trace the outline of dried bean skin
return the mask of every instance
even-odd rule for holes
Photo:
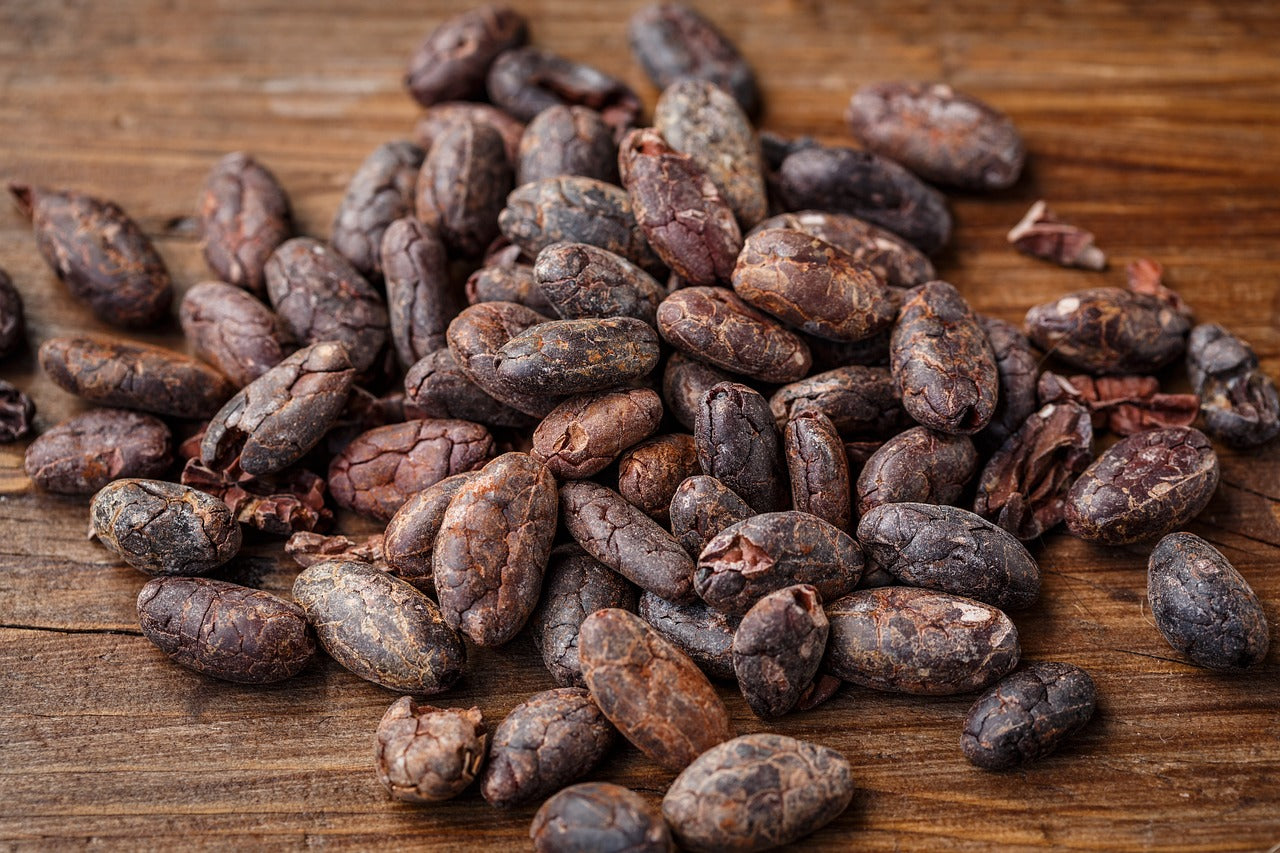
[[[655,437],[634,446],[620,456],[618,470],[618,492],[630,503],[661,524],[668,524],[671,501],[677,488],[688,478],[700,473],[695,441],[690,434],[672,434]]]
[[[1013,185],[1021,174],[1026,152],[1022,138],[1007,116],[977,98],[957,91],[943,83],[921,84],[893,81],[864,85],[853,96],[845,115],[853,132],[866,149],[895,160],[928,181],[977,190],[1001,190]]]
[[[619,145],[619,173],[630,198],[635,218],[657,256],[675,272],[694,285],[709,285],[728,280],[733,272],[735,259],[742,247],[742,236],[733,212],[705,171],[688,155],[675,150],[653,129],[639,129],[629,132]]]
[[[559,498],[551,472],[526,453],[511,452],[493,459],[473,478],[461,486],[445,511],[434,545],[432,563],[435,588],[445,622],[481,647],[495,647],[508,643],[525,624],[537,604],[556,529]]]
[[[510,339],[494,354],[494,369],[499,380],[519,394],[577,394],[609,388],[644,377],[656,367],[659,359],[659,338],[652,326],[635,318],[616,317],[550,321],[533,327]]]
[[[1146,431],[1129,437],[1106,450],[1079,477],[1068,492],[1064,516],[1069,531],[1077,537],[1110,545],[1128,544],[1159,537],[1188,523],[1204,509],[1216,490],[1220,474],[1219,461],[1206,436],[1189,426]]]
[[[933,264],[924,253],[894,233],[850,215],[820,210],[804,210],[780,214],[761,221],[748,233],[747,237],[768,229],[786,229],[805,233],[838,247],[851,255],[857,263],[866,267],[884,284],[891,287],[908,288],[923,284],[936,278]]]
[[[379,427],[357,436],[329,465],[329,484],[333,498],[339,506],[378,519],[389,520],[411,495],[451,475],[479,468],[493,456],[494,440],[484,427],[468,421],[437,419],[422,419]]]
[[[749,387],[738,383],[725,382],[712,387],[705,395],[699,407],[694,432],[699,463],[704,473],[719,479],[758,512],[768,512],[784,508],[787,496],[780,474],[779,443],[768,404],[760,394]]]
[[[471,784],[485,760],[488,737],[481,709],[442,709],[415,703],[411,697],[405,695],[391,705],[378,725],[375,749],[375,768],[378,780],[396,800],[413,803],[439,802],[457,796]]]
[[[732,381],[733,377],[726,372],[679,352],[671,352],[664,367],[662,396],[667,409],[682,425],[691,431],[695,428],[697,412],[707,391],[721,382]]]
[[[317,647],[300,607],[267,592],[207,578],[179,577],[157,577],[148,582],[138,595],[137,608],[142,634],[179,665],[212,677],[240,683],[265,684],[289,678],[301,671],[313,657]]]
[[[617,151],[612,130],[594,110],[580,106],[556,105],[540,112],[529,122],[521,139],[516,182],[517,186],[548,178],[576,175],[618,184]]]
[[[334,250],[314,239],[303,237],[286,241],[269,257],[265,268],[267,289],[271,304],[290,333],[302,345],[334,340],[345,345],[353,365],[360,374],[369,371],[382,354],[388,339],[388,316],[382,298],[348,261]]]
[[[714,610],[700,601],[684,604],[673,603],[650,592],[640,594],[637,614],[665,639],[687,655],[709,678],[732,682],[735,677],[732,655],[733,636],[740,619]]]
[[[1260,665],[1265,659],[1269,644],[1268,627],[1262,606],[1246,580],[1217,549],[1201,538],[1189,533],[1172,533],[1161,539],[1149,558],[1147,590],[1148,599],[1157,628],[1171,647],[1199,666],[1229,672]]]
[[[832,340],[856,341],[868,338],[890,327],[897,316],[897,307],[888,290],[873,274],[842,249],[804,233],[783,229],[757,231],[746,239],[733,272],[732,281],[735,292],[746,302],[809,334]]]
[[[157,478],[163,476],[173,464],[173,445],[170,429],[161,421],[151,416],[119,409],[92,409],[62,422],[35,439],[27,449],[24,461],[24,471],[42,490],[62,494],[85,495],[95,493],[113,480],[124,478]]]
[[[265,287],[264,266],[274,250],[294,234],[294,225],[288,197],[274,175],[246,152],[234,152],[219,160],[207,177],[197,204],[201,225],[203,254],[206,262],[221,280],[259,296],[263,295]]]
[[[823,210],[855,216],[895,233],[928,255],[935,253],[950,240],[952,220],[942,193],[925,184],[897,163],[869,152],[818,146],[794,151],[782,162],[778,175],[783,204],[790,210]]]
[[[448,477],[417,493],[406,501],[389,521],[384,534],[383,549],[390,573],[425,591],[435,592],[432,559],[435,542],[449,504],[462,487],[478,476],[479,471],[469,471]]]
[[[532,266],[520,263],[513,263],[509,265],[493,265],[482,267],[468,277],[465,287],[468,303],[473,305],[482,302],[513,302],[523,305],[550,317],[556,313],[554,308],[541,292]]]
[[[826,606],[830,629],[825,669],[843,680],[878,690],[919,695],[950,695],[982,689],[1015,669],[1021,652],[1015,626],[1001,610],[973,600],[931,590],[892,586],[857,591]]]
[[[891,339],[891,370],[901,391],[903,408],[919,423],[942,432],[961,434],[980,432],[993,418],[998,398],[999,376],[994,351],[973,310],[951,284],[936,280],[920,287],[902,307]]]
[[[539,253],[533,270],[538,289],[560,317],[567,319],[590,317],[633,317],[656,327],[656,309],[666,294],[664,288],[645,271],[620,255],[585,243],[559,243],[548,246]]]
[[[778,429],[783,429],[797,407],[815,406],[830,419],[842,436],[849,438],[885,439],[897,434],[912,423],[904,410],[891,372],[888,368],[850,365],[805,378],[779,388],[770,399],[770,407]]]
[[[544,581],[542,597],[531,619],[534,639],[543,661],[556,684],[562,687],[585,687],[579,656],[579,634],[581,623],[592,613],[603,608],[619,608],[635,612],[637,605],[637,590],[629,581],[588,555],[575,545],[557,547],[552,553]]]
[[[0,268],[0,357],[7,356],[20,346],[24,338],[25,327],[22,298],[9,276],[4,270]]]
[[[405,376],[405,418],[447,418],[473,421],[490,426],[526,428],[536,423],[536,419],[508,406],[492,397],[472,381],[457,363],[449,349],[443,348],[430,353],[412,366]]]
[[[1025,609],[1036,601],[1040,587],[1040,571],[1035,561],[1015,536],[965,509],[921,503],[893,503],[880,506],[865,514],[857,527],[858,540],[866,550],[871,561],[908,586],[929,588],[983,602],[1005,610]]]
[[[626,788],[608,782],[589,782],[567,787],[544,802],[533,818],[530,833],[535,853],[675,853],[676,848],[664,821],[641,796]]]
[[[548,108],[559,105],[580,105],[596,110],[618,136],[635,123],[641,109],[640,99],[624,82],[583,63],[575,62],[538,47],[522,47],[504,52],[494,61],[488,73],[487,90],[492,102],[521,121],[529,121]]]
[[[701,753],[733,736],[727,710],[708,680],[692,661],[636,615],[620,609],[603,609],[585,619],[580,631],[580,652],[583,674],[593,701],[620,732],[650,758],[668,770],[681,771]]]
[[[802,584],[777,590],[761,598],[743,617],[734,635],[732,648],[733,666],[742,694],[754,714],[765,719],[781,716],[793,709],[817,674],[826,648],[829,626],[818,592],[812,585]]]
[[[401,365],[407,368],[447,344],[446,333],[449,323],[462,307],[460,294],[456,293],[450,281],[448,257],[444,244],[434,230],[414,218],[394,220],[386,229],[381,245],[381,266],[385,279],[391,337]]]
[[[382,275],[383,265],[380,253],[385,233],[391,224],[402,217],[411,217],[414,213],[416,181],[426,152],[407,139],[383,143],[369,155],[352,177],[332,223],[329,242],[333,249],[342,255],[365,277],[375,280]]]
[[[1260,369],[1256,355],[1248,344],[1218,324],[1201,324],[1191,329],[1187,350],[1187,367],[1192,386],[1200,400],[1200,410],[1207,433],[1233,447],[1248,448],[1267,443],[1280,433],[1280,402],[1274,382]]]
[[[702,853],[751,853],[789,844],[825,826],[846,809],[854,793],[851,765],[841,753],[823,746],[772,733],[760,733],[741,736],[705,752],[675,779],[663,799],[663,815],[682,849]]]
[[[721,481],[711,476],[699,475],[689,478],[680,484],[673,496],[669,514],[672,533],[689,554],[695,560],[709,541],[726,528],[755,514],[751,507]]]
[[[975,436],[975,442],[984,452],[996,449],[1024,423],[1037,409],[1037,385],[1040,372],[1039,359],[1025,335],[1013,325],[997,318],[980,315],[979,322],[987,336],[996,359],[999,389],[996,408],[986,428]]]
[[[628,25],[628,37],[632,52],[656,87],[663,89],[688,79],[712,83],[732,96],[748,115],[756,115],[760,109],[760,94],[754,72],[738,50],[709,20],[692,8],[679,3],[654,3],[640,9],[631,16]]]
[[[487,764],[481,783],[481,793],[489,804],[501,808],[512,808],[546,797],[589,772],[601,759],[615,740],[615,730],[584,688],[569,687],[549,690],[534,695],[513,709],[494,731]]]
[[[979,457],[969,436],[941,433],[922,426],[907,430],[885,442],[867,460],[857,481],[857,507],[859,515],[864,515],[877,506],[890,503],[912,502],[932,504],[954,504],[961,496],[977,469]]]
[[[435,229],[446,245],[461,255],[472,257],[480,255],[499,233],[496,220],[514,180],[501,135],[490,126],[475,122],[458,122],[436,138],[422,165],[416,188],[415,205],[418,218],[425,224]]]
[[[293,343],[281,320],[264,304],[244,290],[222,282],[204,282],[193,286],[185,295],[180,306],[180,324],[196,355],[219,370],[238,387],[244,387],[279,363],[293,351]]]
[[[1093,374],[1115,374],[1152,373],[1183,354],[1190,325],[1188,318],[1167,302],[1151,296],[1117,288],[1096,288],[1076,292],[1028,309],[1025,320],[1026,331],[1032,342],[1061,361]]]
[[[1034,762],[1048,755],[1088,723],[1096,708],[1097,692],[1093,680],[1084,670],[1069,664],[1053,662],[1032,663],[1026,669],[1003,678],[975,702],[966,716],[960,743],[962,750],[971,763],[988,770],[1000,770]]]
[[[834,600],[854,589],[861,577],[864,563],[862,550],[851,536],[818,518],[802,512],[788,511],[756,515],[730,526],[714,537],[701,551],[694,576],[694,590],[711,607],[729,614],[745,614],[763,595],[794,584],[812,584],[826,600]]]
[[[526,415],[542,419],[560,402],[559,398],[542,394],[524,394],[516,392],[499,378],[496,371],[496,355],[509,340],[534,326],[550,319],[527,307],[509,302],[492,302],[473,305],[461,312],[450,324],[447,331],[448,347],[457,365],[469,379],[488,395]]]
[[[448,689],[461,677],[466,661],[466,648],[456,633],[448,627],[434,602],[409,584],[361,561],[332,560],[316,564],[300,572],[293,586],[293,599],[302,607],[324,650],[339,664],[361,678],[389,689],[416,696],[431,695]]]
[[[1095,429],[1106,429],[1120,436],[1126,436],[1149,429],[1191,425],[1199,413],[1199,398],[1194,394],[1161,394],[1159,378],[1152,376],[1107,376],[1093,377],[1085,375],[1066,377],[1047,371],[1040,375],[1037,391],[1042,404],[1066,402],[1078,404],[1088,410]]]
[[[443,101],[472,99],[484,94],[487,74],[494,60],[505,51],[522,45],[528,40],[527,22],[523,15],[509,8],[495,4],[486,4],[448,18],[427,36],[411,57],[405,77],[405,84],[413,98],[425,108]]]
[[[650,247],[643,231],[637,223],[627,192],[618,186],[578,175],[545,179],[518,187],[509,196],[498,220],[503,235],[522,249],[525,255],[536,258],[543,249],[555,243],[568,242],[584,243],[601,248],[621,256],[652,274],[664,268],[662,262]]]
[[[297,461],[320,441],[346,405],[355,373],[344,346],[340,343],[322,342],[299,350],[234,395],[211,420],[201,442],[201,459],[209,467],[238,456],[240,468],[246,473],[257,476],[275,473]]]
[[[178,483],[132,478],[113,481],[94,495],[90,507],[91,533],[104,545],[138,570],[151,575],[195,575],[205,573],[230,560],[240,550],[241,530],[225,503],[209,495]]]
[[[831,420],[816,407],[797,410],[785,426],[783,442],[791,486],[792,505],[795,510],[816,516],[842,530],[849,530],[852,521],[851,504],[851,488],[848,461],[842,441]]]
[[[533,433],[532,455],[560,479],[580,479],[592,476],[605,469],[625,450],[653,434],[661,423],[662,407],[659,396],[649,388],[632,388],[623,390],[568,397],[542,421]]]
[[[468,101],[446,101],[430,106],[413,127],[413,140],[425,151],[429,151],[436,139],[456,124],[463,122],[471,122],[488,125],[502,136],[507,159],[513,169],[518,161],[518,148],[526,124],[491,104]]]
[[[686,77],[672,83],[664,89],[655,107],[653,122],[656,130],[674,149],[690,156],[705,173],[731,208],[741,228],[748,228],[767,216],[767,200],[763,174],[763,160],[759,144],[749,118],[732,96],[713,82]]]
[[[696,600],[692,589],[693,561],[670,534],[615,492],[592,482],[576,481],[563,484],[560,490],[560,514],[567,531],[587,553],[643,589],[677,603],[687,603]]]
[[[154,325],[167,314],[173,299],[172,281],[165,263],[139,225],[116,204],[71,191],[57,191],[35,186],[13,183],[8,186],[20,210],[31,219],[38,250],[59,279],[65,283],[75,299],[84,303],[104,322],[132,329]]]

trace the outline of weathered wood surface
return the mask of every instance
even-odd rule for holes
[[[980,309],[1017,321],[1027,306],[1087,285],[1119,283],[1129,259],[1155,257],[1202,319],[1223,321],[1253,342],[1271,375],[1280,376],[1280,5],[1264,3],[988,2],[704,2],[699,3],[744,49],[765,83],[768,128],[841,140],[844,102],[857,83],[883,77],[939,78],[988,98],[1015,117],[1032,151],[1028,173],[1014,190],[993,198],[955,197],[956,238],[939,267]],[[323,661],[292,681],[266,689],[220,684],[175,667],[138,634],[133,599],[145,579],[85,540],[85,502],[35,494],[21,472],[23,444],[0,447],[0,848],[180,848],[521,849],[533,808],[500,813],[471,791],[451,804],[419,809],[390,802],[371,773],[373,729],[393,696]],[[775,729],[840,748],[854,764],[858,789],[851,809],[801,849],[970,849],[984,847],[1266,849],[1280,841],[1280,650],[1248,676],[1217,676],[1181,663],[1156,633],[1145,601],[1145,548],[1096,548],[1055,533],[1035,549],[1046,575],[1042,603],[1017,617],[1026,659],[1069,659],[1093,672],[1102,695],[1100,714],[1072,747],[1028,771],[992,775],[969,766],[958,752],[959,723],[972,697],[917,700],[850,688],[818,711],[783,719]],[[374,145],[408,134],[418,110],[399,86],[405,59],[422,33],[465,3],[255,2],[8,0],[0,6],[0,177],[75,187],[117,200],[153,235],[183,289],[207,277],[188,219],[202,175],[223,152],[248,148],[269,165],[289,190],[303,231],[323,237],[348,176]],[[1219,545],[1265,600],[1275,647],[1280,647],[1280,445],[1248,455],[1225,453],[1220,492],[1192,530]],[[33,349],[49,335],[102,327],[50,276],[17,210],[0,204],[0,258],[26,299],[30,348],[2,365],[0,374],[35,396],[43,429],[83,407],[35,372]],[[535,41],[623,76],[653,101],[654,93],[627,54],[624,18],[639,3],[514,2],[532,15]],[[1114,262],[1106,274],[1064,271],[1014,253],[1003,235],[1038,196],[1094,231]],[[480,706],[491,722],[550,681],[525,637],[503,650],[476,653],[464,684],[441,701]],[[672,777],[628,747],[593,774],[659,797]],[[287,592],[294,572],[271,543],[254,547],[224,575]],[[725,690],[739,732],[763,727]],[[176,323],[145,338],[177,344]]]

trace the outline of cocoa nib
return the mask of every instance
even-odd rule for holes
[[[1020,222],[1011,229],[1007,236],[1008,242],[1023,253],[1056,263],[1060,266],[1096,270],[1105,270],[1107,262],[1105,254],[1094,245],[1094,235],[1090,232],[1061,220],[1048,207],[1045,201],[1041,200],[1034,204]]]

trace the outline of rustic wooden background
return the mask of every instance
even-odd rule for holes
[[[857,83],[885,77],[941,79],[990,99],[1017,120],[1032,156],[1019,186],[995,198],[956,197],[956,238],[939,267],[980,309],[1017,321],[1029,305],[1084,286],[1120,283],[1128,260],[1154,257],[1203,319],[1225,322],[1253,343],[1271,375],[1280,376],[1280,6],[1269,3],[1030,2],[706,0],[698,3],[743,48],[764,81],[768,129],[845,140],[841,111]],[[22,443],[0,451],[0,848],[523,848],[533,808],[497,812],[472,790],[452,803],[419,809],[389,801],[371,772],[373,729],[393,695],[322,661],[291,682],[260,689],[218,683],[173,666],[138,633],[132,600],[145,579],[85,540],[86,502],[33,493],[21,470]],[[1045,574],[1043,601],[1017,618],[1026,658],[1072,660],[1094,674],[1102,695],[1099,716],[1071,747],[1027,771],[992,775],[969,766],[958,751],[959,723],[972,697],[918,700],[849,688],[821,710],[784,719],[775,729],[842,749],[856,768],[854,805],[802,849],[970,849],[984,847],[1266,849],[1280,842],[1280,647],[1266,666],[1242,676],[1214,675],[1179,662],[1157,633],[1144,603],[1146,548],[1096,548],[1055,533],[1035,549]],[[0,5],[0,177],[78,188],[119,201],[154,236],[182,290],[206,276],[189,219],[202,175],[223,152],[248,148],[273,169],[291,194],[303,231],[323,237],[349,175],[376,144],[408,134],[418,110],[399,85],[406,57],[422,35],[465,2],[96,0],[4,0]],[[1280,646],[1280,445],[1248,455],[1224,454],[1221,490],[1192,530],[1219,545],[1265,600],[1275,649]],[[4,362],[0,374],[34,396],[42,430],[83,407],[36,374],[33,351],[48,336],[101,327],[49,274],[18,211],[0,204],[0,258],[26,299],[29,350]],[[624,21],[638,2],[514,2],[530,15],[536,42],[624,77],[652,103],[655,95],[628,54]],[[1021,256],[1006,247],[1003,234],[1038,196],[1095,232],[1114,262],[1107,273],[1069,272]],[[476,653],[465,683],[440,701],[480,707],[494,723],[530,693],[552,686],[526,637],[503,650]],[[625,747],[591,776],[634,787],[656,802],[672,776]],[[251,548],[223,575],[286,592],[295,571],[270,544]],[[724,690],[739,732],[762,729],[739,698]],[[146,338],[177,345],[177,323]]]

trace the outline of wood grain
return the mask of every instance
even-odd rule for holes
[[[1032,152],[1027,175],[1010,193],[953,198],[957,237],[939,267],[980,309],[1017,322],[1029,305],[1081,287],[1120,283],[1128,260],[1155,257],[1202,319],[1224,322],[1253,342],[1270,374],[1280,376],[1280,5],[1266,3],[1022,2],[707,0],[698,3],[741,47],[760,73],[768,106],[764,127],[843,141],[842,108],[858,82],[895,77],[941,79],[991,100],[1016,119]],[[85,539],[85,502],[35,493],[23,476],[21,444],[0,448],[0,840],[5,849],[296,849],[524,849],[533,808],[497,812],[471,791],[450,804],[418,809],[389,801],[372,775],[373,729],[394,696],[323,661],[292,681],[263,689],[218,683],[175,667],[138,634],[133,599],[145,579]],[[1161,639],[1144,604],[1146,548],[1102,549],[1054,533],[1034,549],[1046,576],[1041,603],[1016,617],[1026,658],[1071,660],[1093,672],[1102,696],[1099,716],[1069,748],[1029,770],[995,775],[970,767],[958,752],[959,724],[972,696],[921,700],[847,688],[827,706],[776,723],[775,730],[838,747],[855,765],[857,792],[849,811],[796,849],[1265,849],[1280,841],[1280,651],[1247,676],[1220,676],[1183,664]],[[346,182],[368,150],[409,133],[418,110],[400,88],[404,62],[420,37],[462,2],[113,0],[6,0],[0,13],[0,178],[74,187],[117,200],[154,236],[182,290],[207,277],[189,218],[203,174],[222,153],[247,148],[273,169],[289,191],[303,231],[323,237]],[[1248,454],[1224,453],[1222,488],[1192,530],[1218,544],[1264,599],[1275,648],[1280,648],[1280,446]],[[25,297],[30,347],[0,367],[0,375],[34,395],[42,430],[84,407],[35,371],[33,349],[48,336],[101,327],[47,271],[17,210],[0,205],[0,259]],[[655,94],[627,53],[624,19],[639,2],[520,1],[539,43],[624,77],[653,103]],[[1037,197],[1097,234],[1113,265],[1105,274],[1060,270],[1010,251],[1003,235]],[[481,708],[491,723],[550,680],[524,636],[500,651],[476,650],[465,682],[442,701]],[[256,542],[222,576],[286,592],[295,573],[274,542]],[[634,787],[656,803],[672,776],[627,747],[591,776]],[[764,729],[738,697],[723,689],[740,733]],[[141,337],[180,346],[176,322]]]

